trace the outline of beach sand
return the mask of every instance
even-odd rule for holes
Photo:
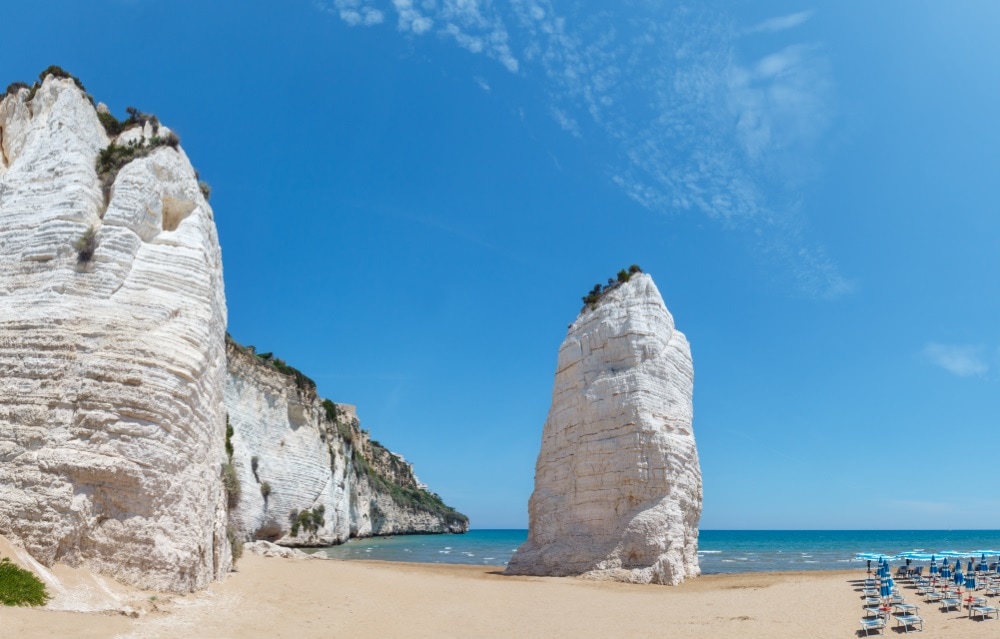
[[[839,638],[860,636],[861,598],[857,581],[865,576],[861,570],[707,575],[674,587],[633,585],[568,578],[505,577],[494,567],[354,561],[286,559],[246,556],[239,562],[239,571],[201,593],[185,596],[158,595],[153,602],[145,592],[132,604],[147,611],[137,619],[118,614],[56,612],[42,609],[0,608],[0,637],[34,638],[39,637],[232,638],[391,637],[461,637],[574,638],[659,637]],[[971,621],[964,612],[945,612],[918,601],[915,590],[902,588],[907,601],[919,603],[926,622],[923,637],[994,637],[1000,634],[1000,621]]]

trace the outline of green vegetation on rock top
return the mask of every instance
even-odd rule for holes
[[[586,295],[582,297],[585,309],[589,307],[591,310],[595,309],[597,304],[607,292],[628,281],[632,275],[643,271],[638,265],[634,264],[627,269],[621,269],[617,274],[617,278],[608,278],[607,283],[603,286],[599,283],[594,285],[593,289]]]

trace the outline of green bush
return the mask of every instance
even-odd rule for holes
[[[241,484],[234,466],[231,462],[222,465],[222,478],[227,498],[227,505],[228,509],[233,509],[239,504],[241,493]]]
[[[242,557],[244,549],[244,542],[242,538],[240,538],[234,526],[230,525],[226,528],[227,538],[231,546],[231,551],[232,563],[235,565],[238,560]]]
[[[91,225],[77,241],[74,246],[78,253],[77,260],[80,263],[88,263],[92,258],[97,246],[97,228]]]
[[[328,399],[324,399],[322,403],[326,416],[327,420],[334,422],[338,421],[337,420],[337,407],[335,403]]]
[[[234,430],[230,423],[229,417],[227,413],[226,418],[226,427],[225,448],[227,455],[231,462],[234,452],[234,448],[232,442],[232,437],[234,434]],[[253,470],[256,470],[255,465]]]
[[[34,96],[37,90],[48,75],[52,75],[58,78],[66,78],[71,79],[84,95],[85,95],[92,105],[94,104],[94,99],[87,91],[81,81],[75,76],[56,65],[51,65],[44,70],[38,76],[39,80],[32,88],[31,92],[28,99],[30,101]]]
[[[96,163],[96,171],[102,183],[105,199],[109,199],[111,188],[120,169],[133,160],[139,158],[147,156],[160,146],[169,146],[176,149],[178,142],[177,137],[171,133],[164,137],[154,136],[147,140],[143,139],[132,140],[124,144],[119,144],[112,142],[104,149],[99,152]]]
[[[0,604],[10,606],[44,606],[51,597],[42,581],[30,571],[19,567],[4,556],[0,561]]]
[[[12,83],[8,85],[4,94],[4,97],[11,95],[15,95],[19,90],[24,89],[30,89],[30,87],[27,83],[18,81]]]
[[[295,368],[289,365],[279,358],[275,358],[272,352],[267,352],[263,353],[258,353],[256,356],[263,361],[269,364],[284,375],[294,377],[297,387],[304,390],[309,389],[315,389],[316,385],[314,381]]]
[[[591,309],[595,309],[598,303],[606,292],[616,287],[622,283],[629,281],[632,275],[641,272],[641,268],[637,265],[633,264],[627,269],[621,269],[617,274],[617,281],[612,278],[608,278],[608,284],[603,287],[597,283],[588,294],[582,297],[584,308],[590,307]]]
[[[291,511],[289,518],[291,523],[291,536],[298,536],[299,532],[303,529],[310,534],[314,534],[326,523],[324,518],[325,508],[322,504],[311,510],[304,510],[300,511],[296,510]]]

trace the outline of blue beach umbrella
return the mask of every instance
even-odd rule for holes
[[[971,557],[968,562],[966,573],[973,573],[974,571],[973,561]]]
[[[975,590],[976,586],[976,577],[974,573],[968,573],[965,578],[965,587],[970,593]]]
[[[940,577],[945,580],[951,579],[951,568],[946,560],[942,562],[942,566],[940,572]]]
[[[891,588],[889,584],[888,580],[883,580],[880,586],[879,594],[882,598],[886,598],[890,596],[891,592]]]
[[[957,586],[961,586],[964,580],[963,575],[961,571],[961,565],[960,561],[956,561],[956,564],[954,570],[954,574],[953,581]]]
[[[936,557],[932,554],[930,561],[929,574],[932,576],[937,575],[938,571],[938,567],[936,561]]]

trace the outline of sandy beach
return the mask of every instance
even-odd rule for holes
[[[186,596],[138,595],[133,604],[144,611],[138,619],[119,614],[57,612],[43,609],[11,608],[0,609],[0,633],[3,637],[166,638],[336,637],[340,636],[405,637],[681,637],[839,638],[857,636],[862,609],[858,581],[865,575],[858,570],[710,575],[691,580],[678,587],[642,586],[567,578],[506,577],[494,567],[354,561],[285,559],[250,556],[242,558],[237,572],[203,592]],[[925,621],[925,637],[993,637],[1000,631],[1000,622],[970,620],[964,612],[944,612],[918,600],[915,590],[902,588],[907,601],[918,603]],[[887,635],[897,634],[891,622]]]

